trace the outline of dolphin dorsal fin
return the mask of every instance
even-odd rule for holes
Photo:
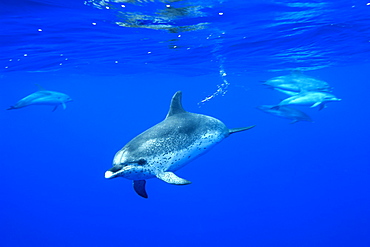
[[[182,113],[186,113],[182,106],[182,93],[181,91],[177,91],[172,98],[170,106],[170,108],[166,117],[166,118],[176,114]]]

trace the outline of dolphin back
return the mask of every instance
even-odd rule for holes
[[[185,111],[182,105],[182,93],[181,91],[177,91],[172,98],[169,111],[166,117],[167,118],[177,114],[183,113],[187,113],[187,111]],[[243,131],[248,130],[256,126],[254,124],[253,126],[238,128],[229,129],[229,134],[230,134]]]

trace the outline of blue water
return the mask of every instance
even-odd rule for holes
[[[163,246],[293,246],[370,246],[370,143],[369,123],[370,87],[370,5],[365,1],[215,1],[168,1],[146,0],[138,1],[16,0],[0,2],[1,23],[0,28],[0,141],[0,246]],[[136,195],[129,180],[121,178],[106,180],[103,173],[111,167],[113,155],[135,136],[164,119],[172,96],[178,90],[183,91],[183,105],[186,110],[216,117],[232,128],[256,125],[254,129],[230,136],[207,153],[175,173],[193,182],[189,186],[173,186],[154,178],[147,181],[148,200]],[[314,121],[289,124],[289,120],[275,117],[259,111],[254,107],[264,104],[275,104],[287,96],[262,86],[261,82],[276,76],[288,75],[293,70],[326,81],[334,88],[333,93],[343,101],[331,103],[324,109],[301,107]],[[36,83],[47,89],[65,93],[74,99],[64,111],[61,106],[53,112],[53,106],[34,106],[8,111],[4,110],[37,89]]]

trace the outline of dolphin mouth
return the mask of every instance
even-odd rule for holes
[[[110,179],[114,177],[115,174],[114,173],[110,171],[106,171],[105,173],[105,177],[106,179]]]
[[[106,179],[112,179],[117,177],[121,175],[121,174],[125,171],[121,170],[117,172],[113,172],[109,170],[107,171],[106,171],[104,175]]]
[[[105,178],[107,179],[111,179],[119,176],[123,176],[121,175],[125,173],[124,172],[132,168],[130,167],[132,166],[115,165],[114,167],[110,169],[105,172]]]

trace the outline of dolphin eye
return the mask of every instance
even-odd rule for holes
[[[127,162],[126,165],[128,164],[132,164],[132,163],[140,165],[144,165],[148,162],[144,159],[138,159],[140,160],[130,161],[132,162]]]
[[[141,159],[137,161],[137,164],[140,165],[144,165],[148,162],[144,159]]]

